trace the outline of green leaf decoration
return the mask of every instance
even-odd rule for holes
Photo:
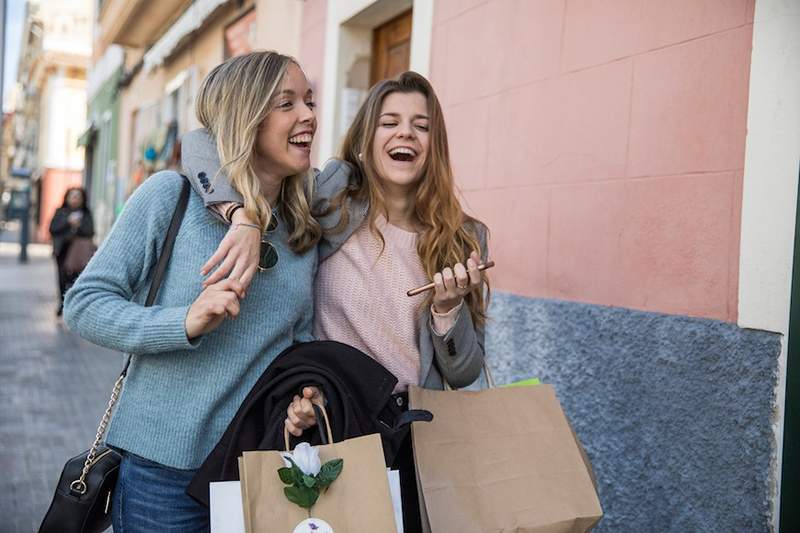
[[[303,504],[304,502],[303,494],[301,493],[299,488],[295,486],[291,486],[283,488],[285,495],[289,501],[298,505],[298,506],[305,507]]]
[[[284,484],[291,485],[294,483],[294,478],[291,468],[286,467],[278,469],[278,473],[281,480]]]
[[[343,468],[343,459],[334,459],[323,464],[317,477],[317,485],[321,487],[327,487],[340,475]]]
[[[321,489],[326,489],[341,474],[343,467],[343,459],[336,459],[329,461],[322,466],[319,473],[315,476],[304,474],[291,457],[286,457],[291,467],[278,468],[278,475],[283,483],[290,486],[284,487],[284,493],[288,500],[303,508],[310,509],[316,502],[320,495]]]
[[[308,508],[312,507],[316,502],[320,494],[320,490],[317,488],[310,488],[312,489],[307,489],[306,493],[308,498],[309,503]]]
[[[319,496],[319,490],[315,488],[309,488],[303,485],[294,485],[296,486],[285,487],[284,492],[287,498],[292,502],[303,508],[311,508],[316,502]]]
[[[284,483],[289,484],[302,484],[304,475],[301,469],[299,468],[291,457],[284,458],[289,461],[292,466],[289,468],[285,467],[278,470],[279,475]],[[289,474],[281,474],[281,470],[289,470]],[[284,476],[288,476],[285,479]]]
[[[298,484],[302,484],[304,474],[300,468],[298,466],[294,465],[292,468],[292,474],[294,479],[294,483]]]

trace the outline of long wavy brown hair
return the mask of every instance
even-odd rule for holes
[[[200,122],[215,138],[221,167],[214,179],[225,171],[232,185],[243,197],[245,214],[264,228],[268,225],[271,215],[271,207],[262,194],[261,185],[255,171],[256,144],[259,128],[272,109],[274,97],[290,64],[299,66],[293,58],[273,51],[257,51],[229,59],[214,68],[203,80],[196,99],[196,114]],[[309,171],[284,178],[279,195],[281,216],[288,226],[290,248],[297,253],[305,252],[317,244],[322,234],[321,226],[311,214],[310,202],[313,192],[313,173]]]
[[[376,225],[376,219],[381,214],[388,218],[384,194],[373,157],[372,147],[383,103],[386,97],[393,93],[419,93],[426,97],[430,129],[430,148],[415,193],[415,215],[422,228],[417,241],[417,250],[425,271],[429,278],[446,267],[465,262],[473,249],[485,256],[486,250],[481,250],[478,234],[482,232],[485,239],[488,232],[482,223],[464,212],[457,198],[451,165],[445,122],[439,101],[430,83],[418,73],[408,71],[393,79],[384,80],[373,86],[355,118],[344,139],[339,157],[357,170],[354,185],[331,202],[331,210],[338,209],[348,197],[369,203],[368,222],[371,230],[383,241],[383,237]],[[485,292],[481,286],[474,289],[465,297],[474,325],[485,325],[489,291],[488,279],[484,273]],[[335,230],[345,227],[349,217],[346,209],[341,209],[342,216]],[[433,298],[430,294],[423,305],[429,306]]]

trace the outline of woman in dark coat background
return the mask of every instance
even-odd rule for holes
[[[90,239],[94,236],[93,219],[89,209],[85,189],[78,187],[67,189],[61,208],[56,211],[51,222],[49,230],[52,237],[53,253],[57,264],[60,299],[56,315],[61,317],[63,306],[64,295],[77,278],[80,272],[67,271],[65,263],[70,247],[76,238],[80,237]]]

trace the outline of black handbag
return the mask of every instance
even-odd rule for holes
[[[118,452],[101,444],[114,406],[119,396],[131,359],[129,353],[122,371],[116,381],[106,410],[102,418],[94,441],[90,449],[67,461],[60,476],[53,499],[39,529],[39,533],[101,533],[111,525],[111,506],[112,496],[117,480],[122,457]],[[160,256],[158,260],[146,301],[145,306],[152,306],[160,286],[188,203],[190,190],[188,181],[184,179],[183,186],[171,220]]]

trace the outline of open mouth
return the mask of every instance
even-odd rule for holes
[[[412,149],[405,147],[399,147],[391,149],[388,153],[391,158],[396,161],[407,162],[412,162],[417,158],[417,153]]]
[[[309,133],[302,133],[289,138],[288,141],[291,145],[301,148],[306,149],[310,149],[311,144],[313,140],[313,135]]]

